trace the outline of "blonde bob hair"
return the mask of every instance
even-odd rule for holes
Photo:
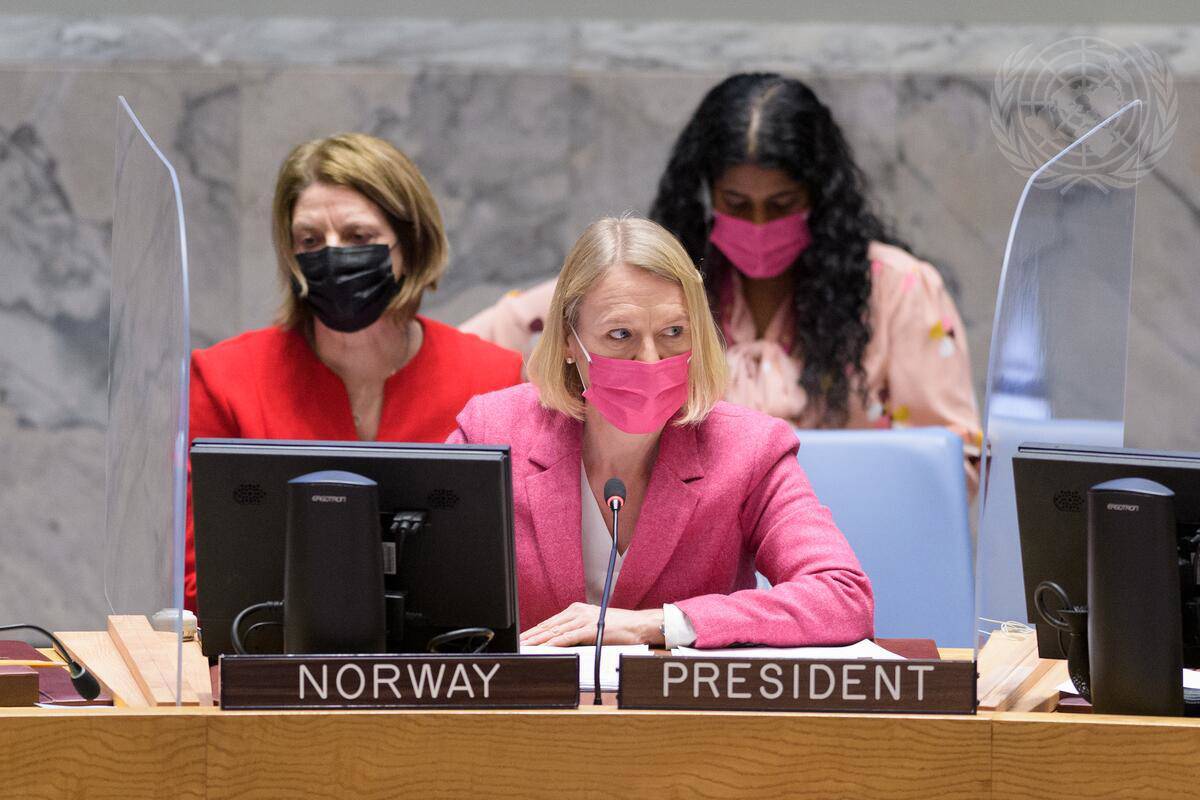
[[[292,224],[295,205],[301,193],[315,182],[351,188],[377,205],[384,213],[397,237],[404,280],[400,291],[385,310],[385,316],[403,320],[416,313],[425,290],[436,288],[447,262],[448,248],[440,211],[423,176],[410,159],[388,141],[366,134],[347,133],[302,143],[289,154],[280,168],[273,203],[273,238],[279,274],[286,294],[277,322],[287,328],[310,324],[313,314],[302,298],[308,287],[293,252]],[[293,280],[299,285],[302,295],[298,297],[290,288]]]
[[[682,425],[701,422],[725,393],[727,374],[726,361],[720,336],[712,316],[701,275],[679,242],[664,228],[648,219],[629,217],[603,218],[590,225],[574,245],[560,272],[542,334],[529,360],[528,375],[538,388],[542,405],[580,420],[584,418],[583,384],[575,365],[566,363],[569,325],[576,325],[582,299],[610,268],[622,264],[644,270],[682,287],[689,320],[692,346],[689,376],[688,398],[675,424]]]

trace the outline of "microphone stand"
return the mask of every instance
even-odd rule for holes
[[[612,540],[601,604],[597,625],[597,636],[594,651],[594,705],[601,705],[601,658],[604,629],[617,553],[618,533],[618,514],[621,503],[614,498],[609,501],[609,506],[612,512],[613,528]]]
[[[72,657],[62,643],[53,633],[36,625],[22,624],[0,625],[0,632],[14,630],[33,630],[49,639],[58,655],[62,658],[68,670],[71,682],[77,693],[87,701],[93,700],[100,694],[101,688],[97,679],[81,664]]]

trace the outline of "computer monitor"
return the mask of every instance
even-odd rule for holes
[[[487,627],[496,633],[487,649],[493,652],[518,652],[519,621],[516,589],[510,456],[508,446],[220,439],[196,439],[191,449],[198,616],[204,653],[210,657],[233,652],[231,625],[238,613],[255,603],[283,600],[288,480],[316,471],[341,470],[364,476],[378,483],[382,547],[395,542],[390,523],[397,512],[424,512],[423,530],[404,537],[391,575],[385,558],[385,591],[405,593],[404,638],[389,648],[401,652],[424,652],[431,637],[456,629]],[[283,652],[280,626],[258,628],[245,643],[247,652]]]
[[[1092,486],[1118,478],[1141,477],[1161,484],[1173,490],[1181,566],[1181,599],[1183,603],[1183,637],[1185,665],[1200,666],[1200,603],[1196,589],[1198,533],[1200,529],[1200,454],[1083,446],[1022,443],[1013,459],[1014,482],[1028,620],[1037,626],[1038,653],[1045,658],[1065,658],[1057,630],[1039,619],[1032,595],[1040,582],[1050,580],[1059,584],[1074,604],[1087,605],[1087,492]]]

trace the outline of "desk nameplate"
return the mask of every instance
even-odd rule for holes
[[[222,656],[220,660],[220,684],[221,708],[229,710],[310,709],[493,708],[576,708],[579,700],[578,654],[542,656],[494,655],[327,655]]]
[[[637,656],[621,656],[618,704],[621,708],[663,710],[813,711],[836,712],[974,714],[976,699],[976,666],[974,662],[937,660],[819,660]]]
[[[0,661],[0,707],[10,707],[33,706],[39,701],[39,674],[34,668],[27,666],[4,666]]]

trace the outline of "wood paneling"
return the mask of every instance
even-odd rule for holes
[[[112,696],[115,705],[142,708],[150,705],[144,696],[116,645],[106,631],[95,631],[57,632],[58,637],[73,658],[87,665],[89,670]]]
[[[85,664],[112,696],[116,706],[145,707],[149,705],[120,651],[108,631],[56,632],[56,634],[73,658]],[[208,662],[197,641],[183,641],[181,652],[183,660],[183,678],[194,692],[199,706],[211,706],[213,700],[211,679]],[[172,659],[168,668],[169,675],[174,673],[173,661],[176,644],[176,634],[168,632],[154,631],[159,648],[164,648],[168,659]]]
[[[108,633],[146,700],[156,706],[174,706],[178,698],[185,705],[200,705],[196,690],[187,682],[178,683],[180,662],[178,639],[169,634],[164,638],[152,628],[148,619],[140,615],[110,615],[108,619]]]
[[[1062,800],[1109,798],[1130,800],[1196,797],[1200,791],[1200,720],[1032,714],[1002,714],[993,720],[993,800],[1014,800],[1040,796]]]
[[[205,718],[199,714],[143,715],[121,711],[88,709],[57,711],[37,709],[8,711],[0,716],[0,796],[25,800],[59,800],[63,798],[85,798],[89,800],[201,800],[205,797],[206,741]]]
[[[1004,713],[967,717],[628,711],[590,707],[562,711],[222,712],[211,709],[10,709],[0,710],[0,789],[2,796],[32,800],[172,798],[226,800],[297,798],[487,797],[492,798],[628,797],[783,798],[1056,798],[1159,798],[1196,796],[1200,780],[1200,720]]]
[[[571,795],[626,797],[637,796],[731,798],[978,798],[988,793],[990,721],[977,717],[955,718],[704,713],[622,713],[606,707],[564,712],[468,712],[297,714],[222,714],[209,717],[209,797],[245,800],[353,796],[358,800],[404,796],[428,798],[476,796],[499,798],[558,798]]]

